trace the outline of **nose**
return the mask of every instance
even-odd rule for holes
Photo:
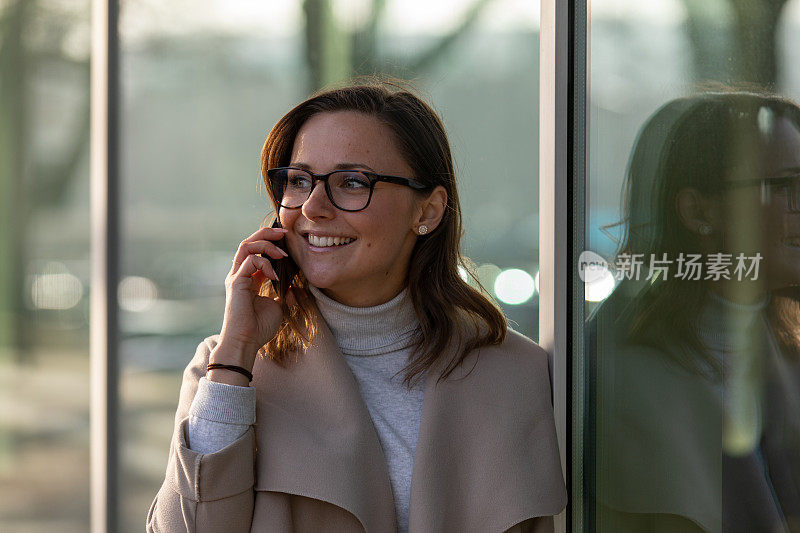
[[[322,218],[334,218],[336,209],[330,201],[325,190],[325,182],[317,181],[308,198],[302,206],[301,210],[304,216],[310,220]]]

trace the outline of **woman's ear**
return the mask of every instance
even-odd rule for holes
[[[417,230],[421,225],[426,227],[425,233],[430,233],[438,226],[446,210],[448,197],[446,190],[443,186],[439,185],[426,197],[420,202],[417,216],[412,230],[419,234]]]
[[[681,223],[690,232],[703,237],[707,237],[721,231],[717,202],[693,187],[686,187],[678,191],[675,200],[675,206],[678,217]]]

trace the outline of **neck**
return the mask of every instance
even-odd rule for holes
[[[375,306],[365,307],[348,306],[331,298],[313,285],[309,285],[309,289],[316,301],[317,307],[331,331],[343,353],[351,355],[375,355],[385,353],[410,346],[416,341],[419,325],[414,308],[407,290],[403,290],[390,300]]]
[[[767,306],[769,297],[768,293],[762,293],[760,300],[746,303],[733,301],[724,296],[719,295],[716,291],[711,291],[703,306],[703,310],[698,319],[698,332],[708,347],[713,350],[724,350],[729,351],[745,345],[752,340],[752,328],[757,322],[761,313]]]
[[[323,288],[316,288],[329,298],[345,306],[359,308],[373,307],[390,301],[399,295],[405,288],[404,286],[394,286],[388,285],[375,291],[362,289],[353,292]]]
[[[712,283],[709,291],[726,300],[734,303],[747,305],[761,303],[767,296],[766,286],[758,280],[725,280],[723,279]]]

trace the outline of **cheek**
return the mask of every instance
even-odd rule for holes
[[[359,248],[360,260],[373,265],[390,265],[395,263],[398,259],[398,255],[402,249],[403,245],[403,235],[399,230],[399,226],[389,227],[384,226],[371,228],[369,233],[362,233],[361,244]]]
[[[792,227],[792,221],[784,214],[773,213],[765,217],[763,227],[765,233],[761,245],[757,247],[757,251],[764,257],[764,266],[772,275],[780,277],[789,270],[795,270],[798,264],[797,250],[787,245],[784,241],[795,231]]]
[[[285,248],[287,252],[293,259],[297,259],[302,248],[304,244],[301,240],[302,238],[292,234],[285,237]]]
[[[411,251],[408,246],[409,232],[405,228],[395,227],[392,232],[386,234],[385,237],[378,242],[369,253],[373,255],[388,269],[396,267],[406,264]]]
[[[280,213],[281,226],[284,228],[289,230],[285,238],[286,245],[290,248],[295,248],[300,245],[296,237],[292,232],[294,225],[298,218],[298,213],[292,210],[287,210],[281,209]],[[291,249],[286,251],[291,253]]]
[[[385,254],[390,245],[392,241],[386,234],[379,231],[378,228],[371,228],[368,233],[362,233],[360,240],[361,240],[360,247],[363,253],[376,254]]]
[[[290,232],[293,231],[295,225],[299,219],[301,215],[300,209],[293,210],[281,208],[279,213],[282,227],[289,230]]]
[[[757,251],[766,259],[774,261],[780,259],[784,251],[782,248],[782,242],[784,238],[783,222],[773,215],[765,214],[761,220],[755,221],[757,242],[744,251],[754,255]]]
[[[726,246],[732,253],[744,252],[749,253],[758,251],[770,253],[782,241],[784,233],[784,223],[782,215],[770,206],[764,206],[750,198],[750,202],[738,205],[726,212],[726,222],[728,226],[726,237]]]
[[[385,216],[372,221],[370,228],[371,241],[376,247],[385,248],[400,247],[408,229],[406,219],[406,213],[402,212],[384,212]]]
[[[403,201],[393,202],[377,202],[369,207],[369,211],[358,217],[353,216],[349,217],[347,222],[360,235],[361,241],[360,253],[369,254],[374,261],[383,262],[394,262],[402,250],[411,230],[413,214],[412,207],[404,198]],[[371,211],[374,206],[375,212]]]

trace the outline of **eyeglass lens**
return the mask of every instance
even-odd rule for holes
[[[784,182],[770,183],[770,180],[762,181],[762,185],[761,194],[763,203],[770,203],[773,194],[772,189],[780,196],[786,196],[786,208],[792,212],[800,212],[800,179],[795,178]]]
[[[326,191],[333,204],[340,209],[349,210],[359,210],[365,208],[369,201],[371,188],[370,181],[365,174],[355,171],[340,171],[330,174],[326,181]],[[311,174],[305,171],[297,169],[282,169],[273,176],[273,186],[275,194],[284,208],[296,208],[302,206],[309,196],[314,186],[314,180]]]

